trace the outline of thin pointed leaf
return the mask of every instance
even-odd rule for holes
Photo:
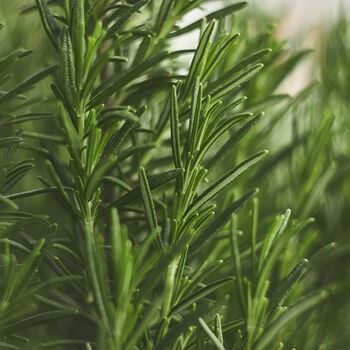
[[[64,92],[69,102],[71,107],[75,107],[76,97],[76,76],[74,60],[74,56],[71,39],[68,28],[64,27],[62,32],[60,49],[61,59],[61,79],[63,86]]]
[[[211,283],[195,292],[182,300],[172,308],[168,316],[169,318],[178,313],[184,309],[190,306],[207,295],[224,286],[225,286],[234,281],[234,277],[228,277],[221,279]]]
[[[226,160],[229,153],[237,143],[240,140],[248,133],[251,128],[255,126],[257,122],[261,119],[262,113],[261,113],[256,116],[243,125],[240,129],[235,132],[230,138],[216,153],[214,157],[213,157],[207,162],[206,166],[209,170],[210,169],[214,168],[220,161],[221,160],[225,158]]]
[[[257,298],[263,298],[265,293],[264,293],[266,282],[269,278],[270,273],[275,263],[285,247],[293,235],[298,234],[302,230],[308,225],[315,220],[311,218],[306,220],[302,221],[290,229],[289,230],[285,230],[283,235],[280,235],[276,238],[275,243],[266,259],[263,264],[261,269],[258,274],[258,279],[255,294]]]
[[[245,293],[244,288],[244,284],[242,275],[241,262],[241,258],[238,243],[238,239],[237,218],[237,214],[232,214],[231,221],[230,240],[231,252],[231,256],[232,256],[235,273],[237,277],[238,290],[241,307],[245,315],[247,314]]]
[[[43,248],[45,243],[45,239],[41,239],[30,254],[16,274],[15,278],[12,285],[7,291],[6,295],[9,300],[14,299],[18,296],[18,294],[23,292],[26,285],[31,278],[34,274],[41,256],[41,252]]]
[[[188,245],[187,245],[181,255],[180,258],[176,271],[174,281],[174,287],[172,295],[172,302],[177,299],[176,298],[180,289],[182,281],[183,273],[185,268],[187,256],[188,249]]]
[[[110,171],[115,167],[119,159],[115,156],[110,156],[100,164],[95,167],[92,173],[89,177],[86,184],[85,189],[85,195],[87,200],[90,201],[95,193],[97,188],[100,184],[102,182],[102,178]]]
[[[228,52],[233,46],[236,42],[240,35],[241,34],[235,34],[224,43],[219,49],[215,56],[208,63],[206,69],[206,71],[202,79],[203,81],[207,81],[210,76],[219,63],[220,63],[227,54]]]
[[[247,118],[251,117],[251,113],[241,113],[243,114],[238,114],[223,120],[219,124],[214,130],[210,132],[210,134],[206,139],[198,153],[197,153],[194,165],[199,165],[201,161],[211,147],[218,139],[218,138],[231,128],[232,126],[238,122]],[[210,131],[208,130],[207,134]]]
[[[0,104],[6,102],[10,99],[26,91],[36,83],[40,81],[54,72],[58,67],[59,66],[52,66],[39,73],[28,79],[16,87],[4,94],[4,95],[0,96]]]
[[[6,195],[6,198],[10,200],[21,198],[25,198],[45,193],[55,192],[59,191],[59,188],[55,186],[50,186],[52,187],[46,187],[28,191],[10,194]],[[75,190],[71,187],[64,187],[62,188],[66,191],[73,191]]]
[[[133,129],[135,127],[136,123],[135,121],[131,121],[127,120],[123,125],[120,130],[116,130],[111,136],[108,141],[105,147],[101,156],[102,160],[105,157],[112,156],[116,156],[117,151],[119,147],[124,140]]]
[[[224,175],[205,191],[196,199],[188,209],[185,214],[186,218],[187,217],[196,211],[201,207],[208,201],[214,197],[225,188],[252,166],[259,162],[266,156],[268,152],[264,150],[253,155],[246,159],[234,168],[228,172]]]
[[[16,210],[18,209],[18,208],[17,204],[10,199],[5,196],[1,194],[0,195],[0,202],[1,202],[8,205],[9,206]]]
[[[171,131],[172,149],[174,161],[174,164],[176,168],[183,168],[183,166],[181,156],[181,151],[180,146],[181,142],[180,138],[179,121],[178,109],[177,98],[176,87],[172,85],[171,104],[170,112],[171,120]]]
[[[201,78],[197,77],[193,90],[192,101],[190,119],[189,125],[187,145],[187,152],[193,153],[196,146],[196,136],[198,133],[198,128],[199,122],[202,103],[203,84],[200,84],[200,79]]]
[[[243,59],[237,64],[232,68],[226,72],[222,75],[221,75],[219,79],[209,84],[209,90],[211,91],[215,85],[216,86],[221,85],[231,78],[234,74],[238,73],[241,70],[247,67],[252,63],[263,57],[271,52],[271,49],[264,49],[256,52]]]
[[[292,72],[299,62],[309,55],[313,50],[309,49],[304,49],[306,50],[301,50],[295,53],[284,62],[278,66],[274,69],[274,73],[271,79],[267,83],[264,88],[265,93],[269,94],[273,92],[286,77]]]
[[[151,231],[154,231],[158,226],[157,218],[153,200],[150,188],[145,171],[145,169],[141,167],[139,170],[139,177],[141,192],[145,209],[146,214]]]
[[[78,314],[78,310],[74,309],[64,309],[66,310],[51,311],[42,313],[26,318],[14,323],[4,326],[0,328],[0,334],[8,336],[21,331],[47,322],[54,321],[65,318],[74,316]]]
[[[225,349],[223,345],[205,322],[202,318],[198,318],[198,321],[200,325],[204,331],[210,339],[215,346],[216,349],[221,350],[225,350]]]
[[[23,176],[29,171],[34,168],[34,165],[31,160],[27,160],[17,164],[16,164],[11,168],[9,170],[6,175],[5,182],[2,188],[2,192],[4,193],[6,192],[17,183],[18,183]]]
[[[105,215],[107,214],[109,210],[113,207],[120,208],[131,202],[136,199],[140,198],[142,194],[141,193],[141,189],[139,185],[131,191],[113,202],[109,204],[98,213],[98,216]],[[162,185],[167,183],[181,175],[183,173],[183,169],[174,169],[161,174],[152,176],[148,180],[151,191],[152,190]]]
[[[85,345],[86,343],[86,341],[85,340],[73,339],[60,339],[62,340],[58,340],[41,343],[39,344],[40,348],[53,348],[70,346],[77,345]],[[92,350],[91,346],[87,349]]]
[[[223,344],[223,337],[222,330],[221,319],[219,314],[216,314],[215,319],[215,330],[216,336],[221,344]]]
[[[242,73],[237,77],[232,80],[223,86],[219,88],[212,92],[211,93],[211,94],[214,100],[219,99],[226,95],[230,93],[232,94],[238,92],[239,89],[257,74],[258,74],[261,69],[262,69],[264,65],[262,64],[257,64],[250,68],[249,68]]]
[[[157,16],[155,27],[155,31],[159,34],[161,31],[163,27],[166,22],[167,18],[169,15],[171,9],[175,1],[176,0],[163,0],[160,7],[159,12]]]
[[[127,20],[141,8],[146,5],[149,1],[150,0],[142,0],[138,2],[132,7],[122,16],[108,29],[106,38],[109,39],[114,36],[117,31],[122,27]]]
[[[88,106],[88,110],[95,107],[102,103],[105,99],[118,92],[125,86],[142,74],[143,74],[150,68],[154,67],[158,63],[162,61],[169,53],[166,51],[153,56],[144,61],[137,66],[125,72],[122,76],[118,76],[113,79],[108,86],[103,89],[89,101]]]
[[[151,40],[151,35],[147,35],[143,40],[140,45],[135,55],[135,57],[132,65],[135,66],[139,65],[144,59],[146,57],[149,46],[150,48]]]
[[[189,93],[192,89],[196,82],[196,77],[200,77],[202,74],[202,69],[203,71],[210,44],[210,38],[214,29],[215,25],[215,20],[209,23],[200,39],[199,43],[193,58],[191,64],[186,82],[184,88],[183,94],[186,98]]]
[[[24,140],[23,139],[22,137],[6,137],[4,138],[0,138],[0,147],[7,147],[12,144],[19,143],[20,143]]]
[[[223,262],[223,260],[218,260],[208,263],[209,262],[204,262],[194,273],[190,278],[190,282],[181,290],[181,296],[185,296],[192,292],[196,288],[202,283],[212,274],[222,266]]]
[[[45,0],[36,0],[36,3],[39,10],[39,12],[43,26],[49,38],[56,49],[58,52],[59,48],[57,42],[60,35],[60,30],[53,17],[47,5]]]
[[[242,207],[246,202],[257,194],[259,190],[255,189],[248,192],[240,198],[228,206],[219,216],[215,217],[213,221],[207,226],[192,245],[191,248],[192,249],[191,254],[195,254],[197,252],[205,245],[211,242],[214,237],[216,231],[221,227],[228,222],[232,214]]]
[[[72,17],[72,44],[74,53],[75,63],[75,69],[77,76],[78,87],[79,85],[81,88],[82,81],[84,64],[85,44],[85,29],[84,6],[84,0],[76,0],[74,4],[73,12]]]
[[[297,317],[301,314],[308,310],[309,310],[325,300],[329,294],[326,290],[321,292],[318,292],[301,300],[298,303],[294,304],[281,314],[263,333],[257,340],[253,348],[255,350],[261,350],[266,349],[270,342],[274,340],[280,330],[289,322]]]
[[[307,269],[309,262],[307,259],[304,259],[296,265],[293,269],[285,278],[272,297],[269,306],[269,311],[267,317],[267,321],[273,314],[277,308],[282,307],[284,302],[289,295],[293,290],[300,279]]]
[[[141,153],[155,148],[156,146],[153,144],[144,144],[146,145],[141,145],[133,146],[120,153],[118,159],[120,162],[138,153]]]
[[[275,220],[268,233],[264,239],[264,242],[261,251],[258,269],[259,272],[261,270],[265,260],[269,255],[270,250],[275,239],[285,231],[291,215],[291,210],[287,209],[284,215],[280,216],[277,216]]]
[[[54,277],[34,286],[21,296],[21,300],[22,298],[24,299],[30,296],[41,292],[42,291],[46,291],[50,289],[50,288],[54,288],[61,284],[63,284],[69,281],[78,281],[82,280],[82,276],[78,275],[69,275],[71,276],[66,276]]]

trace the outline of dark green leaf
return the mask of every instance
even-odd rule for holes
[[[193,58],[191,64],[186,82],[184,88],[183,94],[186,98],[189,93],[195,85],[197,77],[201,77],[206,61],[208,52],[210,45],[210,38],[214,29],[215,25],[215,21],[211,21],[206,28],[203,34],[200,39],[199,43]]]
[[[122,16],[108,29],[106,38],[109,39],[123,26],[125,22],[141,8],[147,4],[149,0],[142,0],[138,2],[132,7]]]
[[[6,102],[10,99],[24,92],[29,88],[55,71],[58,67],[56,66],[52,66],[35,75],[11,90],[4,94],[4,95],[0,96],[0,104]]]
[[[70,34],[68,29],[65,25],[62,32],[60,48],[61,60],[61,79],[64,91],[64,92],[71,107],[74,107],[76,104],[77,93],[76,92],[76,76],[74,59],[74,55],[72,46]]]
[[[73,12],[72,17],[72,43],[75,61],[75,69],[77,76],[78,87],[81,87],[83,74],[84,65],[85,43],[85,29],[84,6],[84,0],[76,0],[74,4]]]
[[[227,157],[229,153],[237,143],[237,142],[245,136],[248,132],[260,119],[263,114],[261,113],[260,113],[249,121],[242,127],[236,131],[224,145],[216,152],[215,156],[210,159],[205,166],[209,169],[213,169],[222,159],[227,159]]]
[[[89,101],[88,106],[89,109],[93,108],[102,103],[105,99],[118,92],[125,86],[142,74],[144,74],[149,68],[153,67],[158,63],[164,59],[169,53],[167,52],[163,52],[149,58],[141,63],[137,66],[127,71],[121,76],[117,76],[110,81],[109,85],[104,88],[95,96]]]
[[[172,308],[168,316],[169,317],[171,317],[186,308],[190,306],[197,301],[202,298],[218,289],[231,283],[234,281],[234,277],[227,277],[220,280],[215,281],[200,289],[195,292],[182,300]]]
[[[328,297],[329,293],[326,291],[322,291],[309,296],[294,304],[281,314],[263,333],[257,340],[253,348],[255,350],[261,350],[265,349],[270,344],[272,340],[274,340],[278,333],[286,324],[306,311],[314,307],[323,301]]]
[[[223,345],[216,336],[211,330],[202,318],[199,318],[198,321],[200,325],[204,331],[211,340],[213,344],[214,344],[216,349],[221,350],[225,350],[224,346]]]
[[[228,206],[219,216],[215,217],[213,221],[208,225],[198,237],[191,247],[191,254],[197,252],[206,244],[210,243],[213,238],[216,231],[225,224],[227,223],[233,213],[243,206],[247,201],[253,197],[258,193],[258,189],[255,189],[248,192],[240,198]]]
[[[271,52],[271,49],[264,49],[258,51],[243,59],[237,64],[232,68],[219,77],[220,78],[213,82],[209,84],[209,88],[208,86],[209,91],[213,91],[213,87],[221,85],[231,78],[234,74],[238,73],[241,70],[248,67],[250,64],[254,62]]]
[[[156,21],[155,28],[156,33],[160,33],[164,24],[165,23],[166,23],[167,18],[169,15],[175,0],[162,0],[162,1]]]
[[[174,86],[172,87],[171,102],[170,114],[171,118],[171,131],[172,149],[174,161],[174,164],[176,168],[183,168],[183,164],[182,164],[180,144],[181,144],[180,136],[179,123],[178,109],[177,98],[176,87]]]
[[[139,185],[131,191],[113,202],[109,204],[98,213],[99,216],[107,214],[109,210],[113,207],[120,208],[131,202],[136,199],[140,198],[142,194],[141,193],[141,189]],[[183,173],[183,169],[174,169],[161,174],[152,176],[153,177],[148,178],[149,185],[151,190],[152,190],[162,185],[167,183],[181,175]]]
[[[66,310],[51,311],[42,313],[26,318],[14,323],[4,326],[0,327],[0,335],[11,335],[15,333],[19,332],[25,329],[33,327],[37,325],[52,321],[58,320],[64,318],[73,316],[78,314],[78,310],[74,309],[64,309]]]
[[[158,226],[157,218],[153,200],[150,188],[145,171],[145,169],[141,167],[139,170],[139,177],[140,187],[144,205],[145,210],[148,221],[151,231],[154,231]]]
[[[272,317],[277,308],[282,307],[284,302],[290,293],[291,293],[301,277],[304,274],[308,267],[309,261],[306,259],[304,259],[296,265],[293,269],[285,278],[272,297],[269,306],[269,311],[267,316],[267,320]]]
[[[22,137],[6,137],[4,138],[0,138],[0,147],[7,147],[9,145],[16,143],[20,143],[24,140],[23,139]]]
[[[258,64],[246,70],[241,74],[237,77],[232,80],[225,85],[217,89],[211,93],[212,97],[216,99],[220,99],[221,98],[229,93],[233,94],[237,91],[246,83],[251,79],[263,68],[263,64]]]
[[[42,23],[45,30],[49,38],[56,49],[58,52],[59,50],[58,41],[60,34],[60,30],[53,17],[45,1],[46,0],[36,0],[37,7],[38,7]]]
[[[242,162],[224,175],[205,191],[196,199],[188,209],[185,214],[186,218],[187,217],[196,211],[201,207],[208,201],[217,195],[221,191],[225,188],[252,166],[264,158],[268,152],[266,150],[257,153],[251,156]]]

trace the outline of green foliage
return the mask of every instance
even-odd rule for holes
[[[119,1],[68,0],[62,1],[37,0],[22,9],[21,19],[38,24],[27,37],[42,46],[30,62],[32,50],[0,51],[0,127],[0,348],[29,350],[42,348],[135,350],[243,349],[248,350],[279,349],[346,348],[350,342],[344,321],[348,319],[347,278],[348,239],[344,233],[348,228],[348,120],[340,117],[348,111],[346,100],[348,78],[338,83],[338,71],[349,73],[346,57],[342,55],[350,44],[346,20],[342,19],[330,32],[320,62],[323,84],[312,83],[294,97],[280,92],[279,87],[303,59],[309,56],[310,49],[285,54],[285,42],[277,40],[265,17],[257,12],[255,21],[244,13],[247,2],[229,4],[183,27],[178,27],[184,16],[207,4],[207,0]],[[194,49],[174,51],[173,40],[191,32],[200,34]],[[336,314],[337,309],[342,319],[327,323],[328,316]],[[345,39],[338,45],[334,39],[340,31]],[[2,37],[10,43],[11,28]],[[334,65],[332,52],[338,51],[338,60]],[[283,215],[275,213],[289,206]],[[191,55],[189,64],[183,55]],[[30,74],[32,65],[38,73]]]

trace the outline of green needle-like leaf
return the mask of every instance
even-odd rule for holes
[[[75,69],[77,77],[78,87],[82,87],[82,81],[84,64],[85,48],[85,28],[84,5],[84,0],[76,0],[74,4],[73,12],[72,17],[72,26],[71,30],[72,34],[72,43],[74,55],[75,63]]]
[[[176,168],[183,168],[183,164],[182,164],[180,144],[181,144],[180,136],[179,123],[179,118],[178,111],[177,98],[176,87],[174,86],[172,87],[171,102],[171,109],[170,107],[171,113],[170,112],[171,118],[171,129],[172,149],[174,161],[174,164]]]
[[[141,167],[139,170],[139,175],[140,187],[146,214],[151,231],[154,231],[158,226],[157,218],[153,200],[150,188],[145,171],[145,169]]]
[[[217,80],[209,84],[209,90],[212,91],[213,87],[221,85],[231,78],[233,75],[246,68],[252,63],[258,60],[271,52],[271,49],[264,49],[256,52],[243,59],[237,64],[232,68],[226,72]]]
[[[0,97],[0,104],[6,102],[12,98],[26,91],[35,84],[51,74],[59,67],[56,66],[52,66],[39,73],[28,79],[11,90],[1,96]]]
[[[224,346],[222,344],[216,336],[202,318],[198,318],[198,321],[200,325],[204,331],[208,336],[211,340],[215,346],[216,349],[221,350],[225,350]]]
[[[131,9],[124,14],[126,15],[121,16],[119,20],[118,20],[108,29],[107,34],[107,39],[110,39],[124,24],[128,19],[149,2],[149,0],[142,0],[137,2],[134,6],[130,8]]]
[[[239,90],[242,86],[242,85],[246,83],[256,75],[263,68],[263,64],[257,64],[243,72],[237,77],[232,80],[223,86],[217,89],[212,92],[210,91],[212,97],[216,99],[220,99],[221,98],[229,93],[233,94],[234,93]]]
[[[70,34],[68,28],[64,27],[62,32],[60,49],[61,59],[61,79],[63,86],[64,92],[69,102],[71,107],[74,107],[76,103],[76,74],[75,69],[74,56]]]
[[[137,66],[138,65],[143,61],[146,56],[151,43],[151,35],[147,35],[143,40],[138,49],[135,55],[135,57],[133,62],[133,66]]]
[[[14,209],[18,209],[18,208],[17,204],[7,197],[3,196],[5,195],[0,194],[0,202],[4,203],[13,208]]]
[[[163,0],[161,4],[159,12],[157,18],[155,27],[155,31],[158,33],[160,33],[164,24],[166,21],[172,7],[175,1],[173,0]]]
[[[229,153],[237,143],[240,140],[251,130],[251,128],[255,126],[256,124],[260,119],[263,114],[261,113],[256,116],[247,122],[231,136],[229,140],[217,151],[215,156],[210,159],[207,163],[206,166],[208,169],[212,169],[223,159],[227,158]]]
[[[195,253],[203,247],[204,245],[209,244],[214,237],[215,232],[221,227],[227,223],[231,217],[231,215],[243,206],[246,202],[257,194],[259,190],[255,189],[248,192],[240,198],[228,206],[221,214],[214,218],[212,222],[206,227],[193,244],[191,248],[193,249],[193,253]]]
[[[206,28],[203,34],[200,39],[199,44],[193,57],[184,89],[183,93],[186,98],[189,93],[192,89],[196,81],[196,77],[201,76],[205,65],[208,52],[210,45],[210,38],[214,29],[215,25],[215,21],[211,21]]]
[[[255,350],[262,350],[266,348],[275,337],[278,333],[286,324],[306,311],[314,307],[318,304],[325,300],[329,295],[327,291],[322,291],[309,296],[298,302],[290,307],[279,316],[264,332],[258,339],[255,344],[253,348]]]
[[[110,84],[103,89],[95,96],[89,101],[88,106],[89,109],[93,108],[97,106],[105,100],[105,99],[118,92],[125,86],[142,74],[144,74],[149,68],[153,67],[158,63],[162,61],[169,53],[167,52],[163,52],[149,58],[141,63],[137,66],[131,69],[122,75],[123,76],[118,76],[111,81]]]
[[[268,153],[266,150],[257,153],[251,156],[242,162],[240,164],[224,175],[205,191],[195,200],[185,213],[185,217],[187,217],[196,211],[201,207],[208,201],[214,197],[225,188],[252,166],[263,159]]]
[[[198,290],[189,296],[185,298],[182,300],[172,308],[168,316],[169,318],[178,313],[184,309],[190,306],[197,301],[202,298],[220,288],[234,281],[234,277],[228,277],[220,280],[218,280]]]
[[[78,310],[74,309],[68,309],[64,310],[52,311],[42,313],[26,318],[15,323],[0,327],[0,335],[11,335],[25,329],[33,327],[37,325],[52,321],[54,321],[65,318],[73,316],[78,314]]]
[[[22,137],[6,137],[4,138],[0,138],[0,147],[7,147],[12,144],[16,143],[20,143],[24,140],[23,139]]]
[[[269,319],[273,314],[278,307],[282,307],[284,302],[290,293],[291,293],[301,277],[305,272],[307,268],[309,263],[307,259],[303,259],[302,261],[297,264],[294,268],[285,278],[279,287],[276,291],[271,299],[269,306],[269,312],[266,319]]]
[[[121,129],[114,132],[108,140],[108,141],[104,149],[101,157],[104,158],[110,156],[116,156],[116,155],[118,148],[127,136],[132,130],[136,124],[136,122],[134,121],[126,121],[123,125]]]
[[[58,39],[60,35],[60,30],[53,17],[47,5],[45,0],[36,0],[36,2],[44,29],[45,29],[46,33],[57,51],[59,50]]]
[[[124,206],[132,201],[137,199],[141,197],[141,187],[137,186],[131,191],[125,195],[110,204],[101,210],[98,214],[99,216],[107,214],[109,210],[113,207],[120,208]],[[174,169],[161,174],[152,176],[148,180],[150,190],[154,189],[173,180],[179,176],[183,173],[183,169]]]

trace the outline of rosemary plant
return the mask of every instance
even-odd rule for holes
[[[1,246],[0,347],[4,349],[37,349],[41,348],[102,350],[167,349],[230,349],[241,350],[331,348],[332,335],[324,324],[327,316],[318,308],[332,308],[335,296],[343,296],[346,284],[321,279],[325,261],[332,262],[330,270],[348,254],[346,249],[332,256],[336,244],[327,238],[316,238],[325,228],[314,223],[313,215],[323,223],[326,210],[317,203],[328,186],[336,181],[336,167],[328,168],[332,139],[329,133],[334,117],[325,107],[313,108],[317,84],[313,83],[295,97],[276,92],[280,84],[310,51],[304,50],[285,55],[285,42],[274,39],[274,29],[250,18],[246,2],[231,3],[184,26],[181,20],[209,0],[122,1],[114,0],[37,0],[22,9],[21,18],[41,24],[25,35],[40,38],[39,61],[33,58],[30,65],[45,67],[29,78],[22,62],[29,62],[32,51],[19,49],[4,53],[0,61],[0,84],[5,88],[0,93],[2,137],[0,141],[0,242]],[[322,116],[316,127],[299,126],[296,120],[290,128],[283,120],[301,112],[312,121],[317,113]],[[191,49],[175,50],[173,43],[191,33],[199,38]],[[273,139],[278,134],[293,136],[282,146]],[[265,148],[274,150],[269,157]]]

